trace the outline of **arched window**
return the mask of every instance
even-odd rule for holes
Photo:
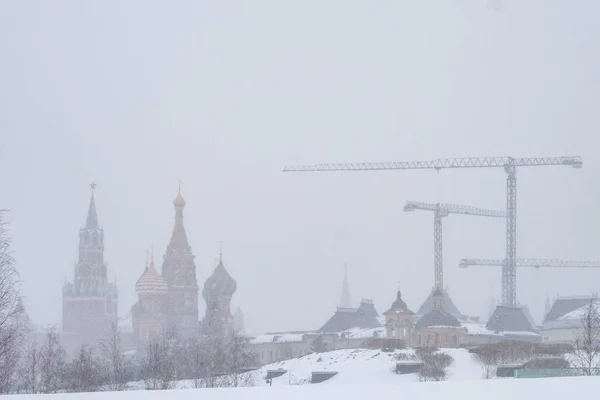
[[[440,345],[440,336],[437,332],[435,335],[435,345],[438,346]]]
[[[422,343],[422,335],[420,334],[418,334],[418,345],[420,346]]]
[[[457,334],[454,334],[453,337],[453,342],[454,346],[458,346],[459,344],[459,339]]]

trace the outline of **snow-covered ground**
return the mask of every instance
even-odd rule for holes
[[[167,391],[132,390],[124,392],[107,392],[80,394],[61,394],[45,396],[51,400],[124,400],[153,399],[194,400],[200,398],[204,400],[231,400],[235,399],[254,400],[272,399],[283,400],[292,399],[333,400],[339,398],[346,400],[373,398],[401,398],[425,400],[521,400],[541,399],[546,400],[562,400],[566,397],[577,398],[600,392],[600,377],[593,377],[529,379],[502,379],[482,380],[482,368],[465,349],[441,349],[455,359],[449,370],[447,382],[418,383],[416,375],[397,375],[393,372],[396,361],[395,355],[399,353],[411,353],[410,349],[389,354],[378,350],[348,349],[317,354],[312,354],[296,359],[268,365],[254,372],[256,387],[212,389],[184,389],[191,386],[191,382],[179,382],[178,389]],[[308,384],[312,371],[335,371],[339,373],[329,380],[318,384]],[[267,370],[286,369],[287,373],[273,380],[271,388],[265,381]],[[38,399],[39,395],[5,396],[6,400],[29,400]]]
[[[226,389],[198,389],[162,391],[139,391],[49,395],[43,397],[52,400],[198,400],[235,400],[239,399],[250,400],[331,400],[338,399],[351,400],[378,399],[453,400],[530,400],[534,399],[553,400],[563,400],[567,398],[587,398],[600,391],[600,378],[590,377],[570,378],[522,379],[509,379],[466,381],[456,381],[429,383],[409,383],[400,381],[376,382],[369,384],[356,384],[331,385],[323,384],[296,386],[259,387]],[[37,400],[41,395],[20,395],[18,396],[6,396],[6,400]]]

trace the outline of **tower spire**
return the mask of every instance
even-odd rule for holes
[[[347,264],[344,264],[344,276],[342,288],[342,292],[339,306],[345,308],[351,308],[352,306],[349,289],[347,274]]]
[[[220,240],[219,243],[219,261],[222,262],[223,256],[223,240]]]
[[[98,219],[97,214],[95,203],[95,198],[94,194],[97,186],[95,182],[90,183],[90,189],[91,195],[90,202],[87,215],[85,228],[92,230],[99,229]]]
[[[186,203],[181,193],[181,181],[179,181],[178,194],[173,203],[175,208],[175,224],[172,235],[171,240],[170,246],[174,248],[179,249],[187,250],[189,246],[187,237],[183,223],[183,208],[185,207]]]

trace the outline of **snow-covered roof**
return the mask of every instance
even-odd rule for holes
[[[304,340],[304,336],[314,332],[294,332],[290,333],[268,333],[260,335],[250,340],[249,343],[254,344],[279,343],[296,342],[300,342]]]
[[[462,322],[461,320],[461,324],[463,328],[467,329],[467,333],[470,335],[496,335],[495,333],[485,328],[485,325],[481,323],[469,322]]]
[[[500,332],[501,335],[508,336],[525,336],[538,337],[541,335],[539,334],[534,332],[528,331],[503,331],[505,332]]]
[[[582,318],[585,314],[589,307],[590,299],[583,299],[578,303],[570,302],[570,306],[576,304],[580,305],[579,307],[557,318],[553,319],[546,319],[542,326],[542,330],[574,329],[580,328],[582,324],[581,321]]]
[[[360,328],[356,327],[340,333],[340,337],[344,333],[346,334],[346,338],[351,339],[363,339],[372,338],[376,335],[381,338],[381,337],[385,337],[386,333],[386,329],[384,327],[370,328]]]

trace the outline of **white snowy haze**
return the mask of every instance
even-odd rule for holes
[[[9,208],[10,230],[28,312],[38,325],[61,322],[61,288],[66,277],[72,280],[80,227],[84,224],[89,200],[89,184],[95,180],[99,220],[104,229],[109,276],[118,280],[120,314],[125,315],[136,300],[134,285],[144,268],[145,250],[152,244],[161,258],[171,234],[179,179],[186,202],[185,224],[196,262],[200,287],[212,271],[222,239],[225,266],[238,283],[232,309],[241,306],[249,332],[319,328],[339,304],[345,262],[353,301],[372,297],[380,314],[393,302],[398,282],[410,309],[417,310],[433,284],[433,215],[425,212],[403,213],[405,200],[457,203],[495,209],[506,208],[506,175],[502,169],[333,173],[282,173],[286,164],[357,161],[427,160],[440,157],[487,156],[583,156],[583,169],[550,166],[518,169],[518,256],[600,260],[600,111],[600,2],[594,0],[312,1],[47,1],[1,0],[0,5],[0,208]],[[506,226],[502,220],[453,215],[444,220],[445,284],[462,312],[486,317],[492,296],[499,300],[500,270],[495,267],[462,270],[456,266],[462,257],[503,258]],[[539,322],[547,296],[585,294],[600,289],[600,270],[519,270],[518,301],[529,305]]]

